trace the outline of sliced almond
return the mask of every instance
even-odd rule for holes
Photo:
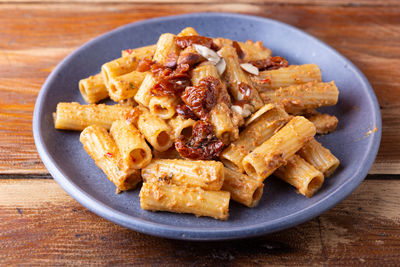
[[[253,108],[252,106],[248,104],[244,104],[244,106],[242,107],[237,105],[233,105],[231,108],[233,111],[239,114],[244,118],[245,118],[251,115]]]
[[[267,104],[262,107],[256,112],[245,122],[245,126],[248,126],[250,124],[262,115],[267,112],[276,107],[275,106],[274,104]]]
[[[209,61],[210,61],[215,64],[214,65],[218,63],[220,60],[220,58],[216,52],[212,50],[207,47],[201,45],[195,44],[193,45],[195,49],[198,53]]]
[[[259,75],[259,71],[258,68],[251,64],[247,63],[242,63],[244,64],[240,64],[240,67],[247,72],[254,75]]]
[[[221,75],[224,73],[224,72],[226,68],[226,63],[224,59],[225,58],[221,58],[219,62],[216,65],[217,70],[220,76]]]

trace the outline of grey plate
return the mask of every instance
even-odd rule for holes
[[[50,75],[40,91],[35,108],[33,122],[34,139],[39,153],[46,167],[59,184],[76,200],[93,212],[111,221],[134,230],[153,235],[177,239],[198,240],[217,240],[249,237],[274,232],[296,225],[313,218],[340,202],[358,186],[367,174],[376,156],[381,136],[381,118],[378,104],[372,88],[362,73],[347,59],[327,45],[311,36],[293,27],[270,19],[234,14],[212,13],[202,13],[153,19],[127,25],[96,38],[81,47],[63,60]],[[192,26],[202,35],[215,37],[220,36],[243,41],[248,39],[260,40],[277,55],[283,56],[292,64],[316,63],[320,66],[324,82],[335,80],[340,92],[339,104],[324,110],[330,113],[336,115],[340,121],[337,131],[318,139],[340,159],[341,165],[332,177],[328,178],[319,192],[310,200],[296,193],[294,188],[272,177],[266,180],[264,194],[260,203],[256,208],[250,209],[231,202],[229,221],[219,221],[209,218],[197,218],[193,215],[162,212],[155,213],[141,210],[138,197],[139,189],[121,194],[115,194],[115,187],[97,167],[83,149],[79,141],[79,132],[55,131],[52,116],[58,102],[76,101],[84,103],[78,89],[78,81],[99,71],[102,64],[120,56],[120,50],[156,43],[159,35],[166,32],[177,33],[186,26]],[[376,127],[378,131],[369,135],[365,134]]]

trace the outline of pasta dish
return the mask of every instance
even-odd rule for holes
[[[256,207],[262,197],[265,179],[280,179],[296,188],[297,192],[311,198],[321,187],[325,179],[331,175],[339,165],[339,161],[331,152],[315,139],[315,134],[327,134],[335,130],[339,120],[335,116],[318,112],[317,107],[336,105],[339,93],[334,81],[322,82],[320,69],[316,64],[291,65],[282,57],[276,56],[260,41],[254,42],[250,40],[243,42],[222,38],[212,38],[201,36],[190,26],[176,35],[169,33],[162,34],[156,44],[133,49],[123,50],[120,57],[102,65],[99,73],[79,81],[79,89],[86,104],[62,102],[58,104],[54,117],[55,129],[80,131],[80,140],[84,149],[115,186],[118,193],[140,186],[140,204],[143,210],[188,213],[223,220],[228,219],[230,199],[250,208]],[[109,105],[98,103],[108,97],[117,104]]]

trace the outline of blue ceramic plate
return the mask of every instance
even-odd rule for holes
[[[249,237],[273,232],[297,225],[313,218],[337,204],[347,196],[361,183],[373,163],[379,146],[381,134],[381,121],[379,107],[372,88],[362,73],[347,59],[327,45],[311,36],[291,26],[269,19],[242,15],[214,13],[203,13],[153,19],[127,25],[96,38],[81,47],[62,61],[50,75],[41,90],[36,103],[33,122],[34,139],[39,153],[46,167],[59,184],[76,200],[93,212],[111,221],[134,230],[153,235],[177,239],[200,240],[217,240]],[[160,35],[166,32],[177,33],[186,26],[192,26],[202,35],[214,37],[223,37],[243,41],[248,39],[260,40],[277,55],[285,57],[291,64],[315,63],[321,66],[323,81],[335,80],[340,92],[339,103],[335,106],[324,110],[337,116],[340,122],[337,130],[333,133],[319,138],[323,145],[329,148],[342,162],[335,174],[326,180],[321,190],[313,197],[308,199],[296,193],[294,188],[272,177],[266,180],[263,198],[256,208],[250,209],[231,202],[229,221],[220,221],[204,217],[198,218],[189,214],[176,214],[165,212],[154,213],[140,209],[138,194],[140,189],[115,195],[115,187],[97,167],[83,149],[79,141],[79,133],[75,132],[55,130],[52,116],[58,102],[76,101],[84,103],[78,89],[78,80],[99,72],[101,64],[120,56],[120,50],[154,44]],[[366,134],[375,127],[379,130],[369,135]]]

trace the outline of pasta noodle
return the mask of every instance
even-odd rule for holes
[[[154,159],[149,165],[142,169],[141,175],[145,182],[156,182],[159,180],[166,180],[178,185],[202,188],[206,190],[220,190],[224,181],[224,168],[222,162],[210,161],[203,161],[199,160],[195,161],[191,161],[180,159]]]
[[[292,157],[287,160],[287,164],[277,169],[273,174],[286,182],[297,188],[298,192],[303,195],[307,197],[311,197],[322,185],[324,181],[324,175],[312,165],[305,161],[304,159],[297,155],[293,155]]]
[[[290,86],[268,91],[261,93],[261,97],[265,103],[280,103],[284,105],[285,109],[288,113],[293,113],[295,114],[301,111],[305,111],[314,109],[323,106],[331,106],[336,104],[338,100],[338,96],[339,92],[334,82],[333,81],[328,83],[311,82],[303,84],[295,85]]]
[[[117,120],[113,122],[110,131],[110,133],[114,139],[122,157],[122,159],[128,167],[136,169],[140,169],[144,167],[150,163],[152,157],[152,153],[150,148],[147,144],[144,138],[137,128],[128,122],[124,120]]]
[[[224,168],[225,173],[224,182],[222,188],[225,191],[230,192],[231,196],[233,200],[242,204],[249,207],[255,207],[259,202],[263,193],[264,184],[258,180],[242,173],[237,172],[228,168]]]
[[[300,149],[299,154],[307,161],[323,173],[325,177],[329,176],[336,170],[339,165],[339,160],[331,153],[329,149],[325,148],[318,142],[314,139],[312,139],[308,142]]]
[[[261,180],[263,180],[273,173],[276,169],[285,164],[288,159],[292,156],[309,140],[315,135],[316,131],[314,125],[302,116],[297,116],[292,119],[283,127],[269,139],[259,146],[246,156],[243,159],[242,163],[247,174],[251,176],[256,177]]]
[[[131,107],[116,105],[106,105],[102,104],[96,105],[95,104],[89,105],[81,105],[76,102],[68,103],[64,103],[60,102],[62,103],[58,103],[56,111],[54,115],[55,128],[57,129],[81,131],[88,126],[92,125],[96,125],[101,126],[107,129],[110,129],[112,122],[118,119],[123,118],[133,109]]]
[[[100,73],[99,73],[95,75],[79,81],[79,89],[81,93],[82,96],[87,103],[92,104],[96,103],[99,101],[108,97],[108,92],[103,80],[102,74]]]
[[[229,207],[230,193],[223,191],[207,191],[200,188],[193,188],[171,184],[162,183],[158,182],[159,183],[143,183],[140,193],[140,204],[142,209],[154,211],[169,211],[179,213],[194,213],[197,217],[202,216],[207,216],[222,220],[227,220],[229,213],[228,211]]]
[[[107,175],[108,179],[116,185],[118,191],[123,191],[135,188],[140,181],[140,172],[135,169],[131,169],[124,163],[126,162],[120,160],[121,156],[117,147],[114,141],[105,128],[93,125],[84,129],[81,133],[80,140],[85,150],[94,160],[97,166]]]

